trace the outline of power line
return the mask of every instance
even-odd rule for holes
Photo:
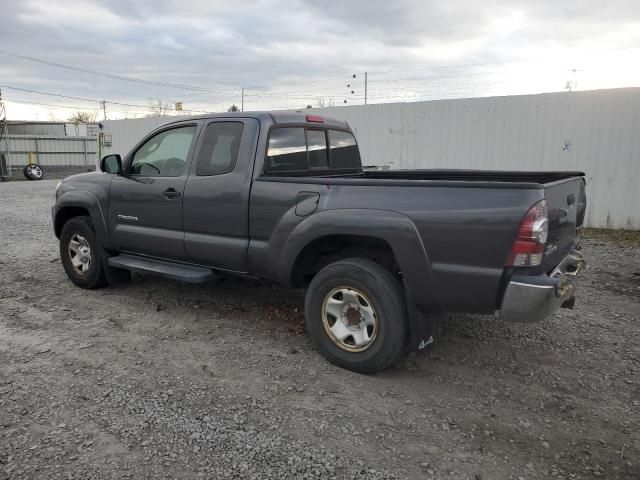
[[[422,66],[407,68],[402,68],[383,71],[368,71],[369,75],[373,74],[380,75],[395,73],[408,72],[418,70],[435,70],[456,69],[515,63],[520,63],[532,61],[547,60],[547,57],[534,57],[530,58],[513,59],[500,61],[438,66]],[[369,79],[369,82],[383,83],[400,81],[425,80],[441,78],[469,77],[483,75],[493,75],[512,71],[510,70],[500,70],[502,71],[484,72],[477,72],[429,76],[425,77]],[[338,80],[345,80],[345,76],[306,81],[275,84],[256,87],[249,87],[254,89],[296,85],[312,83],[328,82]],[[578,52],[582,54],[609,53],[607,52],[630,50],[640,48],[640,45],[627,46]],[[323,91],[330,90],[343,89],[342,85],[335,87],[325,87]],[[305,94],[306,92],[299,90],[292,92],[287,92],[293,94]],[[258,92],[265,96],[272,95],[271,92]],[[318,94],[310,94],[310,96],[318,96]],[[258,94],[249,94],[252,96],[258,96]],[[281,95],[273,94],[274,96],[281,97]]]
[[[351,73],[346,75],[310,80],[300,81],[281,83],[271,84],[259,86],[250,86],[246,88],[256,90],[275,87],[280,86],[286,86],[306,84],[315,83],[319,83],[332,81],[345,80],[352,77]]]
[[[39,102],[11,99],[5,99],[9,103],[17,103],[22,104],[42,106],[58,108],[65,109],[70,109],[86,111],[95,111],[96,115],[99,112],[100,108],[95,108],[62,104],[55,104]],[[126,114],[146,115],[146,112],[136,111],[127,111]]]
[[[238,94],[240,89],[215,89],[192,85],[171,83],[151,80],[108,73],[55,62],[35,57],[10,52],[0,49],[0,53],[12,57],[52,66],[59,68],[120,80],[164,87],[202,92],[202,94],[210,93],[225,94]],[[253,86],[247,87],[252,89],[269,88],[275,86],[283,86],[308,83],[314,83],[325,82],[329,80],[337,80],[346,78],[341,76],[330,79],[321,79],[298,82],[292,82],[260,86]]]
[[[34,57],[14,53],[3,50],[0,50],[0,53],[12,57],[39,63],[64,69],[125,81],[141,83],[145,84],[185,90],[192,90],[211,93],[230,93],[231,90],[212,89],[204,87],[191,85],[170,83],[120,75],[97,71],[54,62]]]
[[[406,72],[418,70],[436,70],[477,67],[495,65],[543,60],[548,59],[547,57],[533,57],[529,58],[513,59],[499,61],[439,66],[420,66],[408,68],[403,68],[381,71],[368,71],[368,74],[384,74]],[[323,83],[341,80],[355,81],[351,75],[346,75],[310,80],[248,86],[245,90],[257,90],[277,87],[318,83]],[[501,73],[506,71],[500,71],[498,72],[476,72],[460,74],[453,74],[425,77],[415,77],[415,79],[443,78],[472,76]],[[578,52],[582,54],[605,53],[609,52],[636,49],[640,48],[640,45],[629,46],[606,49],[602,49]],[[397,79],[379,79],[373,80],[369,79],[369,82],[381,82],[394,81]],[[258,92],[266,95],[268,92]],[[341,87],[329,87],[332,88],[343,88]],[[297,93],[305,93],[299,91]]]
[[[91,98],[73,96],[55,93],[46,92],[35,90],[5,85],[0,85],[0,88],[2,88],[36,94],[82,101],[97,103],[105,101],[110,104],[115,105],[151,109],[157,108],[156,106],[133,104],[126,103],[109,100],[103,100]],[[197,113],[209,113],[208,111],[198,110],[183,110],[184,112]]]
[[[60,108],[72,109],[83,110],[95,110],[97,113],[98,109],[96,108],[84,107],[68,105],[46,103],[12,99],[6,99],[7,102],[12,103],[16,103],[34,105],[53,107]]]
[[[463,77],[470,77],[486,75],[492,75],[514,71],[512,68],[511,70],[504,70],[484,72],[477,72],[462,74],[453,74],[413,77],[398,77],[368,80],[369,83],[374,82],[378,83],[379,82],[384,83],[400,81],[422,80]],[[333,90],[341,90],[345,91],[349,88],[344,84],[340,85],[327,87],[313,87],[303,90],[286,91],[287,93],[298,94],[303,94],[311,92],[318,92],[317,88],[322,88],[322,91]],[[350,82],[351,88],[359,85],[359,79],[346,79]],[[268,95],[273,92],[258,92],[251,95],[257,95],[259,94]]]
[[[343,76],[294,82],[287,82],[250,87],[253,91],[243,93],[247,97],[258,99],[293,102],[298,101],[307,101],[320,97],[347,97],[354,100],[362,100],[361,93],[347,94],[345,86],[326,86],[328,82],[351,81],[355,75],[341,75]],[[205,95],[211,93],[225,93],[240,94],[240,90],[219,90],[190,85],[169,83],[111,74],[57,63],[46,60],[8,52],[0,49],[1,54],[61,68],[93,74],[115,79],[196,91],[193,95]],[[427,66],[381,71],[368,72],[380,75],[418,70],[435,70],[465,68],[542,60],[546,57],[532,58],[431,67]],[[503,73],[511,70],[459,73],[440,75],[370,79],[371,83],[380,83],[424,81],[441,78],[462,78]],[[413,87],[406,85],[399,87],[388,85],[372,90],[373,97],[398,98],[403,95],[398,92],[405,91],[431,89],[435,87],[455,87],[460,88],[473,87],[482,83],[466,83],[468,84],[436,85],[424,85]],[[24,92],[95,103],[103,102],[98,99],[59,94],[4,85],[4,88]],[[325,86],[318,86],[318,91],[309,86],[309,90],[287,91],[280,93],[276,91],[254,91],[263,88],[284,87],[294,85],[315,84],[324,82]],[[157,106],[135,104],[107,100],[108,104],[145,109],[153,109]],[[620,51],[640,48],[640,45],[605,49],[582,53],[591,53]],[[184,110],[183,113],[209,113],[204,110]],[[406,96],[421,96],[418,92],[412,93],[406,92]],[[75,106],[60,106],[60,108],[82,108]],[[46,106],[59,106],[57,105],[40,103]],[[500,82],[487,82],[487,85],[495,84]],[[441,91],[440,95],[447,95],[446,91]],[[339,92],[344,89],[344,93]]]
[[[431,83],[414,85],[392,86],[383,86],[370,90],[379,97],[381,93],[391,92],[408,91],[414,92],[426,89],[431,89],[440,87],[451,88],[463,88],[494,85],[511,81],[509,78],[489,81],[457,83]],[[282,93],[271,92],[260,94],[245,93],[245,96],[254,97],[295,99],[302,100],[324,96],[354,98],[362,99],[364,95],[361,88],[359,92],[353,93],[344,92],[345,87],[339,87],[344,91],[333,92],[334,89],[325,89],[321,91],[318,90],[310,92],[305,96],[301,96],[293,95],[298,92],[280,92]],[[402,81],[405,79],[400,79],[397,81]],[[441,77],[432,77],[436,79]]]
[[[328,87],[319,87],[312,89],[288,91],[277,90],[266,92],[245,92],[245,96],[258,97],[282,97],[304,99],[304,94],[310,97],[325,96],[332,95],[337,96],[346,95],[350,97],[354,95],[347,92],[355,87],[356,91],[363,91],[364,86],[351,83],[351,88],[344,85]],[[482,75],[493,75],[516,71],[514,70],[502,70],[489,72],[463,74],[441,75],[422,77],[406,77],[369,80],[368,83],[387,83],[412,82],[435,79],[458,78],[467,78]],[[403,87],[387,86],[376,87],[376,91],[393,90],[401,89]],[[461,84],[451,84],[455,86]],[[416,87],[406,87],[410,89]]]
[[[0,49],[0,54],[69,70],[91,74],[119,80],[179,89],[203,92],[201,93],[238,94],[238,89],[231,90],[215,89],[192,85],[172,83],[119,75],[58,63],[43,59],[10,52]],[[400,69],[395,69],[383,71],[369,71],[368,74],[385,74],[419,70],[434,70],[464,68],[543,60],[547,57],[537,57],[489,62],[485,62],[440,66],[422,66]],[[301,85],[305,84],[322,83],[347,79],[343,74],[342,76],[293,82],[287,82],[247,87],[251,89],[257,90],[282,86]],[[584,53],[600,53],[627,50],[640,48],[640,45],[629,46],[580,52]],[[257,92],[250,96],[268,95],[269,92]],[[130,104],[124,104],[120,102],[109,102],[126,106],[135,106]],[[371,82],[386,81],[382,78]],[[475,74],[465,74],[470,76]]]
[[[514,59],[501,61],[473,63],[441,66],[423,66],[401,69],[397,69],[382,71],[368,71],[368,74],[385,74],[406,72],[418,70],[435,70],[465,68],[477,67],[544,60],[548,57],[534,57],[530,58]],[[423,77],[416,77],[408,78],[404,77],[398,78],[369,79],[369,82],[379,82],[383,83],[388,82],[416,80],[424,80],[440,78],[473,77],[471,76],[492,75],[508,72],[512,70],[500,70],[502,71],[484,72],[475,72],[455,74],[438,75]],[[291,82],[248,87],[255,90],[283,86],[287,86],[317,83],[323,83],[341,80],[347,80],[354,81],[349,76],[332,77],[307,81]],[[629,46],[580,52],[581,54],[598,53],[636,49],[640,48],[640,45]],[[340,86],[334,87],[324,87],[322,91],[342,89],[346,87]],[[249,95],[254,96],[264,95],[267,96],[273,94],[270,92],[257,92]],[[302,90],[287,92],[293,94],[305,94],[306,92]]]
[[[382,71],[370,71],[367,73],[380,74],[395,73],[404,71],[425,70],[436,70],[447,69],[464,68],[503,64],[536,61],[548,59],[547,57],[533,57],[529,58],[515,59],[499,61],[474,63],[453,65],[437,66],[422,66],[407,68]],[[585,51],[579,52],[579,54],[584,54],[605,53],[617,51],[636,49],[640,48],[640,45],[635,45],[631,46],[619,47],[614,48]]]

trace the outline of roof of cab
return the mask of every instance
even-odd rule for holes
[[[191,120],[196,120],[218,118],[254,118],[262,122],[271,122],[275,125],[282,126],[303,124],[317,127],[321,126],[345,129],[350,127],[347,122],[329,117],[303,111],[276,111],[272,112],[262,111],[257,111],[253,112],[230,112],[214,113],[195,116],[182,117],[171,122],[167,122],[167,124],[181,122]],[[307,115],[312,115],[316,117],[322,117],[325,122],[307,122]]]

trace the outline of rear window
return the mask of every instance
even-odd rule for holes
[[[326,135],[324,130],[306,130],[307,139],[307,143],[309,155],[309,167],[313,169],[315,168],[326,169],[328,168],[328,163],[327,148]]]
[[[361,166],[357,144],[353,134],[336,130],[328,130],[312,129],[301,127],[283,127],[272,129],[270,133],[265,169],[267,173],[296,174],[326,174],[336,170],[360,170]]]
[[[361,164],[358,147],[355,138],[351,133],[334,130],[329,130],[328,133],[329,138],[330,154],[331,169],[355,169],[360,168]]]

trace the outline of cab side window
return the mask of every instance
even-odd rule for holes
[[[163,131],[148,140],[135,152],[129,172],[133,175],[175,177],[182,175],[185,171],[188,154],[197,126],[185,126]]]
[[[196,167],[196,176],[206,176],[217,175],[231,172],[234,168],[236,163],[243,130],[243,123],[239,122],[218,122],[209,124],[206,128],[201,146],[198,155]]]

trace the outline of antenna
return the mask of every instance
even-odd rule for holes
[[[583,70],[581,70],[574,68],[573,68],[569,70],[570,77],[567,81],[565,85],[565,90],[569,92],[571,92],[577,89],[578,84],[577,77],[577,73]]]

